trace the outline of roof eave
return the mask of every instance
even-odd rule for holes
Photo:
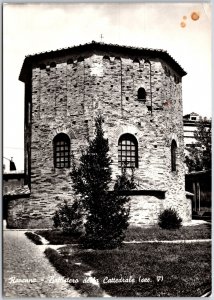
[[[110,44],[99,43],[92,41],[92,43],[88,43],[68,48],[58,49],[54,51],[49,51],[31,55],[25,57],[19,77],[19,81],[25,82],[27,78],[28,69],[32,68],[32,62],[41,60],[47,57],[53,57],[53,58],[65,55],[69,55],[70,51],[75,52],[81,51],[83,52],[89,50],[94,51],[92,50],[105,51],[107,48],[108,52],[118,50],[127,54],[130,51],[140,55],[148,56],[152,54],[153,57],[159,57],[173,66],[173,69],[182,77],[188,74],[183,69],[166,51],[158,49],[143,48],[139,48],[135,47]]]

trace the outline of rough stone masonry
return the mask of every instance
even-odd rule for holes
[[[93,139],[94,131],[94,120],[97,114],[102,113],[104,120],[103,127],[109,142],[113,173],[113,181],[121,171],[121,164],[119,160],[134,160],[137,189],[131,193],[131,215],[130,222],[136,224],[153,224],[157,223],[159,213],[169,207],[175,208],[184,221],[191,220],[191,201],[186,198],[185,189],[182,93],[182,77],[187,74],[180,66],[166,51],[152,49],[138,48],[93,42],[74,47],[27,56],[24,61],[19,78],[25,85],[25,182],[30,188],[30,197],[10,200],[8,207],[8,227],[25,228],[44,228],[53,226],[52,217],[57,207],[65,199],[72,200],[71,180],[69,175],[70,167],[57,167],[57,160],[54,139],[64,132],[69,142],[69,160],[72,153],[78,161],[81,151],[87,143],[88,137]],[[129,146],[123,151],[124,143]],[[132,150],[132,157],[127,157]],[[119,154],[119,146],[122,150]]]

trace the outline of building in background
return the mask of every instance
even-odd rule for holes
[[[202,217],[208,218],[211,219],[212,196],[211,190],[212,186],[212,178],[211,174],[212,174],[211,170],[206,170],[208,171],[203,171],[193,172],[185,175],[186,186],[186,190],[193,194],[192,211],[193,209],[193,218]]]
[[[11,159],[4,157],[3,158],[3,173],[10,173],[14,171],[16,171],[16,166],[13,160],[13,157],[9,158]]]
[[[121,168],[125,162],[129,171],[134,167],[137,186],[136,190],[130,192],[131,204],[130,222],[134,224],[156,224],[160,213],[165,209],[171,207],[177,211],[184,221],[191,221],[191,201],[186,197],[185,186],[183,126],[182,83],[182,77],[187,74],[176,61],[165,51],[92,42],[74,47],[27,56],[24,61],[19,78],[25,85],[25,183],[30,187],[30,196],[13,199],[9,202],[7,219],[9,227],[28,228],[51,227],[53,223],[52,218],[57,207],[64,200],[71,200],[73,196],[70,177],[71,153],[73,153],[77,161],[88,140],[94,138],[95,118],[100,112],[104,119],[103,128],[109,143],[109,152],[112,159],[113,182],[121,172]]]
[[[16,199],[25,194],[29,194],[29,191],[28,186],[24,186],[24,180],[25,176],[24,175],[24,171],[20,171],[16,169],[16,166],[12,156],[9,160],[9,158],[3,157],[3,186],[2,184],[3,190],[3,219],[5,220],[7,219],[7,215],[8,205],[10,200]]]
[[[193,211],[193,217],[201,216],[205,215],[204,216],[210,219],[211,217],[211,198],[212,200],[211,189],[212,184],[211,181],[211,170],[196,171],[189,173],[186,167],[186,173],[185,177],[186,189],[189,193],[190,191],[193,195],[192,209]],[[183,117],[184,135],[185,155],[188,155],[188,149],[194,146],[197,146],[197,141],[194,136],[195,131],[197,131],[197,127],[199,122],[203,120],[205,125],[208,129],[211,128],[211,119],[206,118],[202,118],[199,114],[193,112],[188,114]]]
[[[197,145],[197,142],[194,136],[194,132],[197,130],[198,122],[202,120],[205,121],[207,128],[210,128],[211,126],[211,119],[205,118],[207,117],[203,118],[198,114],[193,112],[192,113],[185,115],[184,115],[183,119],[184,137],[184,142],[185,148],[191,147],[193,145],[191,144]],[[185,149],[186,151],[188,150],[186,149]]]

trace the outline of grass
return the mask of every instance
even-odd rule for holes
[[[111,296],[131,297],[138,296],[146,297],[158,296],[185,297],[190,296],[195,297],[203,295],[209,289],[211,289],[211,243],[195,244],[137,244],[127,244],[119,249],[109,250],[95,250],[97,251],[77,249],[79,247],[68,246],[61,248],[59,253],[52,249],[47,249],[46,254],[58,271],[60,273],[67,278],[71,278],[78,279],[78,283],[75,287],[87,295],[94,296],[100,296],[101,292],[103,290]],[[102,290],[96,288],[91,291],[90,285],[83,283],[84,273],[91,270],[94,272],[93,274],[99,281]],[[128,279],[131,275],[135,282],[133,283],[109,283],[107,279],[118,278]],[[139,282],[140,276],[149,282]],[[159,283],[157,280],[157,276],[161,276]],[[78,266],[74,263],[82,263]]]
[[[126,236],[125,240],[128,241],[134,241],[134,240],[138,241],[159,240],[178,240],[207,239],[211,239],[211,224],[199,224],[201,225],[191,226],[186,226],[176,230],[170,230],[162,229],[158,226],[152,226],[147,228],[141,227],[130,226],[127,230],[126,232]]]
[[[30,232],[25,232],[25,235],[32,241],[37,245],[42,245],[43,244],[40,238],[37,234]]]
[[[202,225],[181,227],[180,229],[174,230],[164,230],[157,226],[153,226],[148,228],[131,226],[127,229],[125,241],[132,241],[136,240],[136,241],[159,240],[166,240],[189,239],[211,239],[211,224],[200,224]],[[73,236],[66,234],[59,230],[41,230],[35,232],[42,236],[52,244],[57,245],[70,244],[74,244],[78,243],[78,237]]]
[[[91,283],[85,283],[83,282],[85,277],[87,277],[83,274],[88,271],[88,266],[81,265],[81,269],[78,265],[75,265],[75,263],[72,259],[68,259],[67,256],[68,254],[66,250],[67,255],[64,257],[57,252],[56,250],[49,248],[45,249],[45,254],[50,261],[59,273],[63,275],[66,279],[71,279],[72,283],[71,283],[75,288],[76,289],[80,291],[82,296],[92,296],[90,297],[97,296],[102,297],[103,293],[103,291],[100,287],[92,285]]]

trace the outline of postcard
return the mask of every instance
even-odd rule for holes
[[[3,297],[57,298],[74,297],[203,297],[211,295],[211,81],[211,3],[71,3],[9,3],[3,5],[3,236]]]

